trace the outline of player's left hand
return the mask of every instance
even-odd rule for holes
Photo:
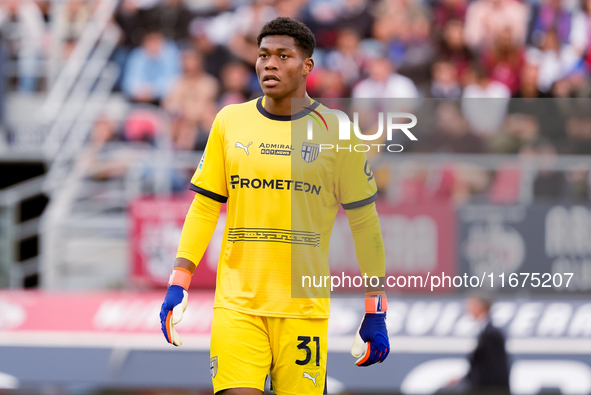
[[[181,339],[173,326],[181,322],[183,314],[187,307],[188,301],[188,290],[191,279],[192,273],[185,269],[176,267],[172,273],[169,282],[169,286],[163,303],[161,307],[160,318],[162,331],[167,341],[176,346],[182,345]]]
[[[176,285],[171,285],[168,290],[161,308],[160,316],[162,332],[168,342],[176,346],[182,345],[182,340],[173,326],[181,322],[183,315],[188,303],[188,292],[180,286]]]
[[[366,313],[356,334],[355,338],[351,351],[351,355],[359,359],[354,363],[358,366],[369,366],[374,364],[383,362],[389,354],[390,347],[386,324],[386,316],[387,304],[385,295],[371,295],[366,297]]]

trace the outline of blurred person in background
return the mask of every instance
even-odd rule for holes
[[[183,122],[181,121],[171,129],[172,144],[174,149],[180,151],[189,151],[195,149],[196,142],[199,132],[196,126],[188,122]],[[191,173],[187,175],[190,177],[185,179],[184,184],[177,190],[186,190],[186,185],[190,178]]]
[[[437,127],[436,131],[428,143],[429,151],[434,152],[457,153],[485,153],[487,150],[486,143],[483,138],[471,132],[469,124],[463,116],[457,104],[450,102],[442,101],[438,106],[436,110],[436,123]]]
[[[374,39],[378,41],[385,46],[387,55],[389,59],[398,69],[404,65],[407,60],[409,50],[415,52],[408,60],[409,64],[422,62],[422,57],[425,47],[429,48],[431,41],[429,23],[425,24],[425,20],[430,12],[418,2],[407,0],[402,0],[394,2],[382,0],[375,7],[375,14],[379,16],[374,23],[372,34]],[[416,48],[412,47],[416,44]]]
[[[421,87],[427,84],[430,76],[430,71],[436,52],[436,47],[432,38],[430,20],[425,14],[420,13],[411,21],[409,33],[405,43],[406,47],[402,64],[399,69],[399,72],[412,79],[415,83]]]
[[[340,72],[327,69],[316,69],[310,76],[308,85],[311,96],[321,98],[343,98],[349,96],[349,90],[346,85]]]
[[[71,0],[66,3],[64,12],[54,12],[53,15],[54,30],[59,38],[69,37],[77,39],[80,38],[92,16],[98,4],[98,1],[78,0]]]
[[[555,81],[550,89],[551,96],[558,98],[585,98],[591,96],[591,87],[589,83],[589,79],[585,72],[574,72],[560,79]],[[569,113],[569,106],[572,104],[581,104],[581,101],[574,101],[559,100],[556,104],[563,108],[565,113]]]
[[[339,29],[351,29],[355,31],[357,35],[363,39],[371,37],[371,35],[375,12],[372,8],[373,4],[372,2],[365,0],[344,0],[340,8],[340,12],[336,23]]]
[[[318,1],[306,1],[302,13],[302,20],[311,30],[315,36],[317,41],[317,46],[320,51],[324,48],[334,47],[336,41],[337,33],[339,29],[338,20],[341,13],[341,2],[332,0],[325,1],[322,0]]]
[[[368,61],[369,77],[361,81],[352,89],[352,98],[418,98],[419,94],[414,82],[410,79],[397,73],[394,67],[386,57],[378,57]]]
[[[512,95],[516,93],[520,87],[520,72],[524,62],[524,51],[522,45],[516,42],[512,39],[513,34],[510,27],[506,26],[503,30],[498,31],[492,46],[484,51],[482,58],[482,63],[491,79],[502,83],[508,87]]]
[[[9,58],[17,60],[17,66],[19,78],[18,86],[20,91],[27,92],[32,92],[36,90],[38,77],[40,70],[41,63],[43,38],[45,33],[45,23],[43,15],[37,4],[31,0],[5,0],[0,3],[0,29],[5,42],[7,46],[7,54]]]
[[[494,41],[499,34],[508,27],[512,34],[511,40],[518,45],[523,45],[525,42],[527,27],[528,9],[526,5],[514,0],[476,0],[469,5],[466,16],[464,36],[468,46],[477,51],[492,47]]]
[[[432,81],[430,89],[430,95],[434,98],[441,98],[456,99],[461,97],[462,93],[462,89],[459,83],[457,70],[453,63],[443,60],[439,60],[433,64],[432,71]]]
[[[382,18],[377,23],[375,36],[386,48],[388,58],[398,70],[407,75],[412,75],[415,80],[420,83],[425,81],[428,77],[428,73],[435,50],[432,40],[429,21],[422,10],[413,13],[405,12]]]
[[[221,75],[221,83],[222,87],[218,101],[220,108],[230,104],[237,104],[242,103],[250,99],[252,95],[250,87],[251,72],[249,70],[242,62],[231,62],[224,66]]]
[[[124,93],[133,101],[137,102],[158,104],[163,97],[169,93],[175,81],[179,74],[179,52],[176,44],[166,41],[161,32],[154,30],[147,33],[144,37],[142,42],[142,46],[137,48],[132,51],[126,64],[125,73],[123,77],[122,86]]]
[[[539,122],[540,135],[554,142],[557,142],[564,139],[565,135],[564,130],[564,115],[559,108],[556,100],[539,100],[537,99],[550,97],[549,93],[544,93],[539,90],[537,82],[539,66],[531,63],[526,63],[521,70],[520,89],[514,96],[514,100],[509,103],[508,110],[508,114],[525,114],[535,116]]]
[[[468,298],[466,302],[466,310],[474,319],[478,327],[477,345],[472,353],[468,356],[469,368],[468,373],[461,379],[452,380],[441,393],[457,392],[480,393],[509,394],[509,374],[510,370],[508,357],[505,346],[505,336],[502,331],[497,328],[492,324],[490,315],[491,301],[485,298]]]
[[[539,47],[543,46],[543,42],[547,34],[553,30],[559,45],[567,44],[571,38],[572,17],[572,13],[564,8],[561,0],[544,0],[539,4],[533,3],[531,10],[531,19],[533,22],[532,30],[528,41],[535,46]]]
[[[137,0],[122,0],[118,5],[114,18],[115,22],[120,29],[121,37],[117,47],[113,55],[113,61],[118,65],[120,72],[114,88],[118,90],[121,89],[121,84],[129,54],[135,48],[141,44],[141,40],[144,34],[141,25],[138,20],[138,7]]]
[[[233,32],[232,36],[228,42],[228,47],[234,55],[245,62],[254,66],[254,59],[256,59],[257,48],[256,39],[258,33],[264,24],[276,17],[275,9],[271,6],[270,0],[255,0],[250,4],[238,7],[234,13],[233,27]]]
[[[444,35],[444,30],[446,26],[450,21],[455,20],[459,21],[463,23],[466,15],[468,4],[467,0],[444,0],[436,2],[433,8],[433,14],[432,18],[433,32],[435,37],[440,37]]]
[[[228,45],[236,30],[236,18],[239,16],[236,12],[236,6],[232,0],[214,0],[213,4],[213,8],[203,13],[198,14],[198,18],[206,22],[206,32],[210,40],[216,44],[221,45]]]
[[[490,137],[489,141],[491,150],[497,153],[512,154],[518,153],[522,147],[530,145],[540,138],[540,123],[537,117],[533,115],[522,113],[513,113],[508,115],[504,121],[501,132]]]
[[[200,142],[200,132],[196,124],[180,119],[176,119],[171,122],[171,136],[172,148],[176,151],[191,151],[196,149],[203,144],[202,151],[206,142]],[[186,185],[190,180],[193,173],[191,169],[195,164],[191,161],[192,157],[188,157],[187,160],[183,160],[184,165],[170,169],[171,186],[174,193],[187,193]]]
[[[581,70],[570,72],[566,77],[568,80],[571,87],[571,97],[582,98],[587,98],[591,96],[591,86],[588,72]],[[582,103],[580,100],[578,103]]]
[[[569,188],[565,174],[563,171],[554,170],[557,157],[557,148],[545,139],[541,138],[523,147],[518,154],[523,157],[531,157],[536,163],[535,169],[528,174],[524,174],[524,178],[530,176],[532,188],[533,197],[535,201],[546,201],[555,202],[563,200],[567,197]]]
[[[204,63],[204,69],[206,73],[213,76],[219,80],[221,79],[221,72],[226,64],[233,60],[234,58],[230,51],[225,46],[217,44],[211,39],[207,33],[207,21],[202,18],[195,18],[190,25],[190,30],[195,48],[201,53]]]
[[[179,46],[190,42],[189,26],[193,18],[193,14],[186,6],[183,0],[160,0],[153,7],[146,9],[140,10],[137,18],[144,26],[157,27],[162,33],[166,40],[176,42]]]
[[[145,27],[140,18],[139,11],[138,0],[121,0],[119,3],[115,12],[114,19],[121,31],[122,35],[119,47],[127,48],[128,52],[140,45],[145,34]]]
[[[554,98],[570,98],[575,96],[575,88],[572,84],[569,78],[563,78],[558,80],[553,83],[550,92],[550,96]],[[561,108],[565,106],[560,105],[565,101],[560,101],[557,103]]]
[[[374,13],[382,18],[390,18],[391,21],[398,20],[398,18],[391,19],[399,15],[400,15],[411,21],[422,15],[427,15],[431,12],[426,8],[424,3],[411,0],[389,1],[391,0],[379,0],[378,4],[376,4]]]
[[[235,6],[233,0],[184,0],[187,5],[200,17],[211,18],[233,10]]]
[[[300,0],[277,0],[274,6],[276,13],[276,15],[280,16],[289,17],[293,19],[302,19],[302,12],[306,1]]]
[[[539,48],[530,48],[528,55],[532,61],[539,65],[538,86],[542,92],[549,92],[553,83],[562,78],[569,75],[573,71],[577,69],[577,64],[580,63],[580,59],[571,45],[561,43],[557,31],[553,29],[551,29],[539,37],[540,43]]]
[[[182,70],[182,74],[164,99],[162,104],[165,110],[174,118],[181,119],[191,124],[195,127],[203,115],[204,108],[208,108],[210,103],[214,103],[218,95],[218,82],[214,77],[204,72],[203,67],[203,60],[200,54],[194,49],[189,49],[182,52],[181,58]]]
[[[581,67],[587,70],[590,70],[591,62],[591,52],[589,49],[591,42],[591,38],[589,33],[591,30],[591,0],[580,0],[580,9],[573,15],[569,42],[572,46],[573,50],[579,58],[583,60]]]
[[[466,45],[464,38],[464,25],[462,21],[456,19],[452,19],[446,23],[443,29],[443,35],[440,39],[439,55],[441,59],[451,62],[455,67],[457,71],[459,80],[462,86],[466,86],[468,82],[467,80],[469,67],[474,58],[473,54]]]
[[[577,166],[572,167],[567,174],[567,179],[569,186],[569,196],[571,201],[575,203],[589,203],[591,195],[591,173],[585,163]]]
[[[61,59],[66,60],[68,60],[72,55],[78,43],[78,42],[77,38],[73,37],[67,37],[66,39],[65,37],[62,47],[62,55]]]
[[[170,136],[160,132],[164,131],[164,121],[158,113],[149,108],[143,107],[132,109],[126,116],[122,129],[122,140],[127,142],[136,143],[142,143],[137,145],[144,148],[160,148],[166,146],[167,140]]]
[[[215,112],[215,102],[219,89],[217,80],[203,71],[202,59],[199,53],[192,49],[182,52],[182,62],[183,74],[163,101],[162,105],[171,117],[171,130],[174,149],[184,150],[203,149],[205,144],[198,139],[203,135],[199,132],[198,125],[205,119],[209,118],[208,112]]]
[[[496,81],[491,78],[484,67],[479,63],[473,62],[470,66],[470,75],[469,79],[473,81],[473,82],[464,88],[464,92],[462,96],[467,99],[484,98],[490,98],[509,99],[511,96],[511,92],[507,86],[501,82]]]
[[[475,350],[469,355],[470,368],[466,376],[466,379],[471,389],[488,389],[493,388],[499,391],[499,393],[509,393],[509,362],[507,353],[505,347],[505,335],[491,323],[490,311],[492,302],[488,299],[484,298],[472,298],[467,301],[467,307],[468,313],[474,317],[480,329],[478,337],[478,341]]]
[[[533,8],[532,15],[533,24],[530,40],[533,46],[528,53],[531,60],[539,65],[538,87],[543,92],[549,92],[556,81],[578,72],[586,72],[582,59],[589,41],[589,30],[586,17],[587,1],[581,1],[581,11],[577,12],[574,18],[572,11],[567,10],[560,0],[545,0],[542,4]]]
[[[582,116],[575,115],[568,119],[566,123],[566,140],[564,141],[560,151],[565,154],[586,155],[591,155],[591,119],[588,115]]]
[[[90,136],[90,141],[92,146],[96,148],[102,148],[106,144],[113,142],[121,141],[121,139],[117,132],[116,127],[116,123],[105,114],[100,114],[97,118],[94,123]]]
[[[387,19],[388,23],[387,24],[389,31],[388,37],[385,43],[387,48],[388,58],[397,68],[401,67],[405,60],[406,54],[411,37],[412,31],[411,33],[412,26],[407,14],[401,12]]]
[[[504,120],[511,95],[510,89],[504,84],[500,82],[492,80],[483,66],[479,63],[473,62],[470,68],[470,77],[474,82],[465,87],[462,96],[462,114],[468,121],[471,128],[475,133],[488,136],[497,133]]]
[[[118,133],[115,121],[105,114],[100,114],[94,122],[90,136],[90,144],[88,144],[78,157],[78,167],[86,168],[92,179],[96,181],[107,181],[115,179],[123,180],[128,171],[130,164],[133,160],[130,155],[132,155],[130,150],[114,150],[110,151],[107,149],[110,143],[114,143],[122,141],[120,134]]]
[[[358,81],[361,75],[362,69],[366,61],[366,55],[360,49],[360,37],[356,31],[352,29],[343,29],[338,32],[335,49],[329,52],[326,56],[324,60],[326,68],[340,73],[345,84],[350,88]]]
[[[539,90],[538,85],[539,65],[531,62],[526,62],[521,69],[520,85],[519,90],[512,96],[515,98],[536,99],[535,98],[549,97],[547,95]],[[532,103],[534,101],[528,100]],[[522,102],[527,102],[525,101],[519,101]]]

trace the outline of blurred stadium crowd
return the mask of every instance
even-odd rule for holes
[[[591,154],[591,119],[585,99],[591,94],[589,72],[591,68],[591,0],[254,0],[120,0],[112,22],[123,34],[112,59],[121,69],[116,88],[131,103],[147,103],[161,107],[169,116],[172,143],[177,150],[203,150],[215,115],[225,105],[243,102],[262,95],[254,70],[257,34],[264,23],[278,16],[289,16],[305,22],[316,35],[315,70],[308,80],[308,93],[314,98],[425,98],[446,99],[429,108],[434,121],[428,129],[423,128],[420,141],[405,151],[459,153],[538,154],[549,157],[559,154]],[[45,83],[39,76],[40,59],[49,56],[49,23],[63,38],[62,57],[67,60],[99,1],[69,0],[59,13],[52,13],[56,2],[37,0],[4,0],[0,2],[0,22],[6,58],[14,60],[18,68],[18,80],[9,81],[9,88],[24,91],[44,90]],[[440,186],[428,193],[433,196],[464,196],[486,189],[497,203],[519,201],[517,182],[510,170],[492,178],[485,172],[458,188],[458,171],[447,172],[444,165],[439,171]],[[105,114],[96,121],[91,138],[94,143],[137,140],[152,143],[159,133],[158,116],[152,111],[132,111],[124,121],[116,121]],[[589,201],[589,171],[577,169],[566,173],[538,172],[533,181],[535,197]],[[470,119],[471,108],[451,99],[496,98],[500,118],[484,127],[481,120]],[[392,177],[385,175],[381,183],[389,183]],[[416,201],[416,190],[406,198]],[[485,101],[475,106],[489,109]],[[447,176],[452,186],[445,187]]]

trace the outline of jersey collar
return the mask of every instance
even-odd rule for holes
[[[259,112],[264,116],[269,119],[277,121],[289,121],[296,120],[302,118],[307,115],[310,111],[303,110],[295,114],[291,115],[279,115],[273,114],[267,111],[263,106],[263,101],[264,95],[257,100],[256,106]],[[310,109],[314,109],[319,106],[319,102],[315,101],[310,105]]]

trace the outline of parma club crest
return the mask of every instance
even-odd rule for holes
[[[306,142],[303,142],[302,146],[301,155],[305,162],[310,163],[317,159],[319,155],[320,150],[319,149],[319,144],[310,143]]]
[[[212,357],[210,361],[210,369],[211,377],[214,378],[215,378],[218,370],[218,357],[216,356],[214,357]]]

